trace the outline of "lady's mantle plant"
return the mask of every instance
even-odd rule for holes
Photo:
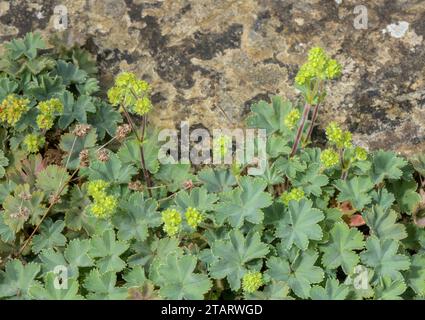
[[[341,67],[320,48],[313,48],[295,79],[304,99],[304,108],[276,96],[268,103],[264,101],[254,104],[247,122],[250,127],[267,129],[267,168],[262,176],[249,176],[243,166],[223,166],[194,168],[184,164],[162,165],[157,161],[159,148],[155,134],[148,126],[148,114],[153,109],[150,85],[129,72],[118,75],[108,94],[108,102],[99,97],[94,65],[88,53],[79,48],[45,49],[43,40],[36,34],[29,34],[23,39],[16,39],[6,45],[6,53],[0,64],[0,113],[2,145],[0,155],[0,299],[358,299],[420,299],[425,297],[424,156],[410,162],[390,151],[369,152],[353,144],[351,134],[335,123],[329,123],[326,129],[328,144],[325,150],[309,146],[311,132],[321,105],[325,105],[325,83],[341,74]],[[57,266],[67,269],[66,286],[55,288]],[[215,147],[224,153],[230,140],[223,137]]]

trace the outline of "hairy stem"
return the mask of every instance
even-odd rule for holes
[[[30,235],[23,244],[19,251],[18,250],[17,256],[21,255],[22,253],[30,242],[40,227],[42,223],[50,211],[53,206],[55,205],[55,201],[52,201],[47,209],[34,229]],[[60,195],[68,184],[73,178],[78,171],[79,169],[78,167],[72,174],[68,180],[59,188],[57,193],[56,194],[56,195]]]
[[[144,177],[147,184],[149,188],[151,187],[150,177],[145,165],[145,162],[143,150],[143,142],[144,136],[141,138],[136,128],[134,123],[131,118],[131,117],[126,108],[123,104],[122,106],[123,110],[128,123],[129,123],[133,132],[135,133],[136,137],[140,144],[140,148],[141,164]],[[151,189],[149,189],[148,190],[149,196],[152,197],[152,193]],[[142,130],[144,133],[144,124]]]
[[[309,113],[311,107],[310,104],[306,103],[304,109],[300,124],[298,128],[294,143],[291,151],[290,157],[293,157],[295,154],[298,148],[304,128],[306,120],[307,120]]]
[[[316,104],[314,108],[312,118],[309,127],[307,135],[305,139],[306,144],[309,140],[310,140],[315,123],[316,119],[317,119],[319,107],[319,103],[317,104]]]

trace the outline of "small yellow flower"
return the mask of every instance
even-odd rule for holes
[[[287,205],[288,205],[290,201],[294,200],[295,201],[299,201],[304,198],[305,194],[303,190],[300,188],[293,188],[290,192],[286,191],[287,192],[282,193],[281,198],[282,202]]]
[[[137,78],[133,73],[123,72],[116,77],[114,86],[108,90],[107,94],[109,100],[112,105],[122,105],[129,109],[130,112],[140,115],[143,115],[149,112],[152,108],[152,103],[150,97],[151,87],[146,81],[137,79]]]
[[[142,116],[150,111],[152,107],[152,103],[150,99],[149,98],[145,96],[145,97],[136,100],[136,102],[134,108],[134,113],[135,113]]]
[[[343,131],[339,125],[335,122],[333,121],[327,126],[326,131],[327,138],[329,142],[334,144],[339,148],[348,148],[352,147],[352,134],[348,131]]]
[[[301,114],[299,110],[295,108],[296,109],[292,109],[285,118],[284,120],[284,124],[291,130],[294,129],[298,122],[301,116]]]
[[[341,74],[341,65],[335,60],[328,57],[324,50],[319,47],[313,47],[309,52],[308,57],[308,61],[300,67],[300,69],[296,76],[295,81],[298,85],[303,85],[315,79],[328,80],[333,79],[337,77]]]
[[[27,135],[26,135],[23,142],[25,146],[27,151],[31,153],[37,153],[42,146],[43,146],[45,142],[45,138],[42,136],[34,134],[29,134]]]
[[[0,119],[1,121],[13,126],[19,121],[24,113],[30,109],[28,105],[30,101],[25,98],[21,98],[13,94],[10,94],[4,99],[0,105]]]
[[[53,98],[52,99],[40,102],[37,107],[40,110],[40,114],[37,116],[36,121],[40,129],[44,129],[48,130],[49,129],[53,126],[55,117],[60,113],[63,112],[63,106],[59,99]]]
[[[194,229],[196,229],[199,224],[203,221],[203,216],[197,209],[190,207],[186,209],[185,215],[188,225]]]
[[[109,183],[103,180],[93,180],[88,183],[88,187],[87,188],[88,194],[94,198],[96,198],[100,197],[105,194],[106,189],[109,185]]]
[[[339,156],[337,152],[331,149],[327,149],[323,151],[322,152],[320,158],[321,161],[325,168],[329,168],[339,163]]]
[[[180,225],[182,221],[182,219],[180,213],[175,209],[167,209],[162,212],[162,220],[164,224],[163,228],[166,233],[170,236],[175,236],[173,235],[177,234],[180,229]]]
[[[367,152],[364,148],[360,147],[356,147],[355,150],[355,156],[356,160],[360,161],[364,161],[367,160]]]
[[[91,213],[98,218],[107,218],[111,216],[112,216],[116,209],[117,205],[117,199],[113,196],[104,194],[102,195],[98,195],[91,207]]]
[[[249,271],[243,276],[242,283],[242,287],[244,292],[248,293],[252,293],[258,290],[263,284],[263,278],[261,273],[259,272],[255,272]]]
[[[87,191],[89,195],[93,198],[93,203],[90,208],[90,212],[97,218],[107,218],[113,215],[116,209],[118,202],[117,198],[113,196],[106,193],[106,190],[109,185],[109,183],[103,180],[94,180],[89,182],[87,187]]]

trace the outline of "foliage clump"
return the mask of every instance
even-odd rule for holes
[[[192,167],[186,164],[160,164],[158,160],[158,140],[148,121],[149,114],[153,109],[150,84],[128,72],[118,75],[106,102],[98,93],[95,64],[87,51],[76,47],[44,50],[47,46],[38,34],[29,34],[23,39],[16,39],[5,45],[6,52],[0,64],[0,273],[0,299],[125,299],[139,297],[152,299],[425,299],[425,261],[424,198],[425,160],[423,156],[409,160],[389,151],[380,150],[369,152],[357,145],[351,134],[336,123],[330,123],[325,130],[328,142],[323,150],[312,143],[311,134],[320,105],[325,104],[325,83],[339,76],[343,68],[320,48],[313,48],[305,65],[301,67],[296,81],[305,105],[292,103],[277,96],[272,97],[272,103],[261,101],[253,105],[247,123],[249,127],[267,129],[265,172],[256,176],[248,175],[248,165],[232,166],[225,165]],[[214,148],[222,155],[232,151],[230,137],[222,137]],[[67,270],[67,287],[55,288],[58,266]]]

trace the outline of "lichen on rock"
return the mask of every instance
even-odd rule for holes
[[[320,115],[317,135],[323,134],[323,129],[330,120],[335,120],[353,132],[353,141],[366,147],[392,149],[408,155],[425,151],[425,87],[424,83],[425,65],[425,3],[420,1],[378,0],[366,3],[368,25],[366,29],[356,29],[354,25],[356,1],[301,0],[246,0],[242,1],[190,0],[157,1],[151,0],[91,0],[39,1],[18,0],[0,2],[0,38],[3,42],[37,29],[47,37],[58,34],[68,43],[79,43],[96,55],[101,67],[101,76],[104,88],[111,87],[113,76],[122,71],[131,71],[152,84],[153,90],[152,100],[157,110],[150,120],[159,126],[172,128],[182,119],[209,128],[241,126],[251,104],[276,93],[294,100],[300,94],[293,89],[294,78],[309,49],[317,44],[343,64],[342,80],[333,83]],[[63,32],[55,29],[55,8],[59,4],[67,8],[68,25]],[[400,26],[404,29],[395,37],[383,30],[392,25]]]

